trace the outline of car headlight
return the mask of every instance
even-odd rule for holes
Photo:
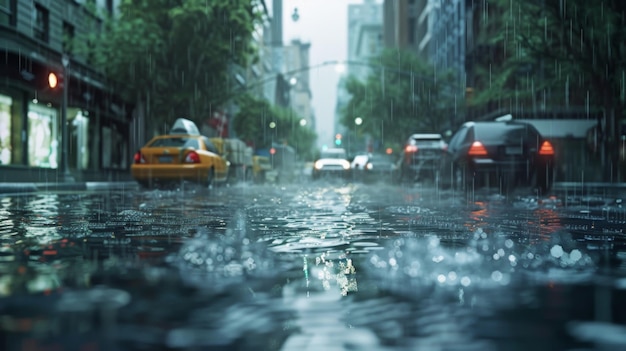
[[[342,164],[342,168],[343,166],[344,170],[346,170],[350,169],[350,163],[347,161],[343,161]]]
[[[316,170],[320,170],[323,166],[323,163],[319,161],[316,161],[314,165],[314,167]]]

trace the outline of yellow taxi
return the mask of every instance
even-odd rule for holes
[[[170,184],[185,181],[193,182],[208,187],[214,183],[223,183],[227,181],[229,165],[227,161],[219,155],[217,150],[208,137],[200,134],[196,125],[192,121],[182,118],[178,118],[169,134],[154,137],[134,155],[134,161],[131,167],[131,176],[141,185],[149,188],[163,184]]]

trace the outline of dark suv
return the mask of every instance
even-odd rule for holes
[[[431,133],[415,134],[410,136],[405,144],[399,169],[399,176],[401,181],[414,181],[425,177],[430,179],[434,179],[436,174],[440,167],[439,163],[446,151],[447,145],[441,134]]]

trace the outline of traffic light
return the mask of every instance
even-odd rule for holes
[[[48,87],[54,90],[63,88],[63,76],[61,73],[53,72],[49,72],[48,77]]]
[[[342,135],[340,134],[336,134],[335,139],[335,144],[338,146],[340,146],[342,142],[341,137],[342,139]]]

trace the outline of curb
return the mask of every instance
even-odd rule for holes
[[[76,191],[99,190],[134,190],[138,188],[138,183],[130,181],[132,182],[64,182],[58,183],[54,182],[46,183],[0,183],[0,194],[18,194],[55,191]]]

